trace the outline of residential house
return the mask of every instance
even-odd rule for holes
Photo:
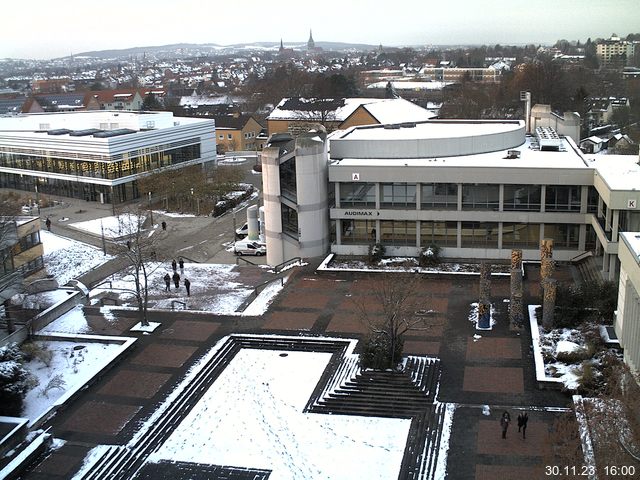
[[[65,112],[81,111],[90,110],[95,110],[99,109],[99,104],[89,91],[84,93],[43,94],[29,97],[22,106],[21,113]]]
[[[130,110],[137,111],[141,110],[144,99],[139,90],[135,89],[117,89],[115,90],[105,90],[92,92],[98,103],[101,110]]]
[[[215,117],[216,131],[218,137],[217,144],[219,153],[231,151],[254,151],[259,150],[257,140],[260,133],[263,129],[262,125],[252,116],[235,114],[237,115],[221,116]]]
[[[284,98],[267,117],[267,126],[269,135],[276,133],[291,133],[295,135],[308,130],[314,124],[322,124],[328,132],[345,129],[354,126],[388,124],[425,121],[437,116],[432,112],[401,98],[388,99],[380,98],[309,99],[301,98]]]

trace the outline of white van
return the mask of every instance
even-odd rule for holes
[[[266,254],[266,246],[255,241],[245,240],[235,241],[233,249],[236,255],[250,255],[261,256]]]

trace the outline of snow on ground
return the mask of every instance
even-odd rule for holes
[[[109,216],[87,221],[69,224],[71,227],[88,232],[95,235],[101,236],[104,231],[105,238],[115,238],[132,233],[132,231],[137,229],[137,225],[142,224],[145,220],[145,216],[138,216],[134,214],[125,214],[117,216]]]
[[[59,340],[35,341],[34,343],[54,353],[49,366],[37,359],[25,363],[25,368],[38,379],[39,384],[27,393],[24,404],[23,415],[32,422],[51,408],[65,393],[78,388],[83,385],[123,350],[123,344],[106,343],[82,342],[82,338],[75,341],[65,341]],[[58,374],[63,381],[61,388],[53,388],[45,392],[46,387]]]
[[[243,284],[241,275],[232,264],[213,264],[185,263],[184,271],[177,270],[181,277],[178,290],[171,280],[170,291],[165,291],[165,282],[162,277],[168,273],[171,277],[173,273],[170,264],[157,262],[150,265],[149,272],[149,282],[150,308],[165,309],[171,309],[174,301],[185,302],[189,310],[197,310],[213,312],[218,314],[237,315],[236,310],[253,292],[253,286]],[[261,315],[283,287],[277,278],[272,283],[266,286],[242,315]],[[104,286],[93,290],[90,295],[94,296],[106,290],[116,289],[135,290],[134,280],[132,275],[122,272],[111,277],[112,283],[111,287]],[[130,299],[130,306],[135,306],[134,294],[120,291],[120,299]],[[191,296],[187,296],[184,281],[185,277],[191,281]],[[96,303],[98,299],[94,299],[92,303]]]
[[[164,460],[193,462],[241,467],[272,469],[271,480],[296,479],[385,479],[398,477],[411,420],[382,418],[302,413],[307,401],[331,357],[328,353],[242,349],[236,356],[169,438],[148,460],[154,462]]]
[[[90,245],[60,236],[47,231],[41,231],[40,234],[43,245],[44,253],[43,257],[47,272],[52,275],[57,280],[59,285],[65,285],[69,280],[77,278],[94,268],[112,259],[112,255],[106,255],[99,249]]]
[[[75,307],[46,326],[42,329],[38,331],[38,334],[46,334],[54,332],[72,334],[82,334],[90,332],[91,329],[83,312],[83,305],[76,305]]]

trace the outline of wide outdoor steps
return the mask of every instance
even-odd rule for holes
[[[577,270],[582,282],[595,281],[602,281],[602,276],[595,257],[590,256],[585,258],[574,264],[574,265]]]
[[[435,359],[425,359],[421,362],[415,358],[402,372],[366,370],[357,372],[354,376],[343,381],[336,387],[317,398],[310,411],[318,413],[344,414],[386,417],[409,418],[421,414],[432,406],[436,392],[440,373],[440,363]]]
[[[430,480],[435,478],[437,462],[439,453],[441,436],[445,415],[445,405],[438,403],[433,405],[425,412],[413,418],[407,441],[407,447],[404,454],[398,479],[409,480]]]

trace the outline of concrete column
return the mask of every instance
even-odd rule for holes
[[[262,161],[262,173],[263,195],[265,218],[264,231],[265,229],[265,239],[267,247],[267,263],[271,265],[278,265],[284,261],[284,248],[282,236],[282,224],[280,198],[279,155],[279,148],[275,147],[268,147],[263,149],[261,157]]]
[[[504,184],[500,184],[499,187],[499,211],[502,212],[504,211]]]
[[[612,217],[612,230],[611,241],[615,242],[619,241],[618,240],[619,220],[620,212],[619,210],[613,210]]]
[[[381,186],[379,182],[378,181],[375,185],[375,206],[376,210],[380,210],[381,200]]]
[[[580,213],[585,214],[587,213],[588,207],[588,186],[584,185],[581,188],[581,200]]]
[[[491,293],[491,264],[489,263],[483,262],[480,267],[479,303],[478,316],[478,327],[487,329],[490,328],[490,311],[491,303],[490,299]]]
[[[259,240],[259,228],[258,209],[257,205],[253,205],[247,208],[247,212],[248,234],[248,239],[254,241]]]
[[[340,184],[339,182],[335,182],[334,187],[335,208],[341,208],[340,199]]]
[[[611,281],[615,281],[616,279],[617,265],[617,255],[610,255],[609,263],[608,280]]]
[[[342,228],[342,220],[340,219],[336,219],[336,242],[337,246],[342,244],[341,240]]]
[[[546,185],[541,185],[541,212],[544,213],[546,208]]]
[[[586,238],[587,226],[583,224],[579,226],[579,243],[578,248],[581,252],[586,250]]]
[[[499,222],[498,225],[498,249],[502,249],[503,247],[503,222]]]
[[[457,211],[461,211],[462,209],[462,184],[459,183],[458,185],[457,200],[458,204],[457,205]],[[458,242],[459,244],[461,243],[459,242]]]

